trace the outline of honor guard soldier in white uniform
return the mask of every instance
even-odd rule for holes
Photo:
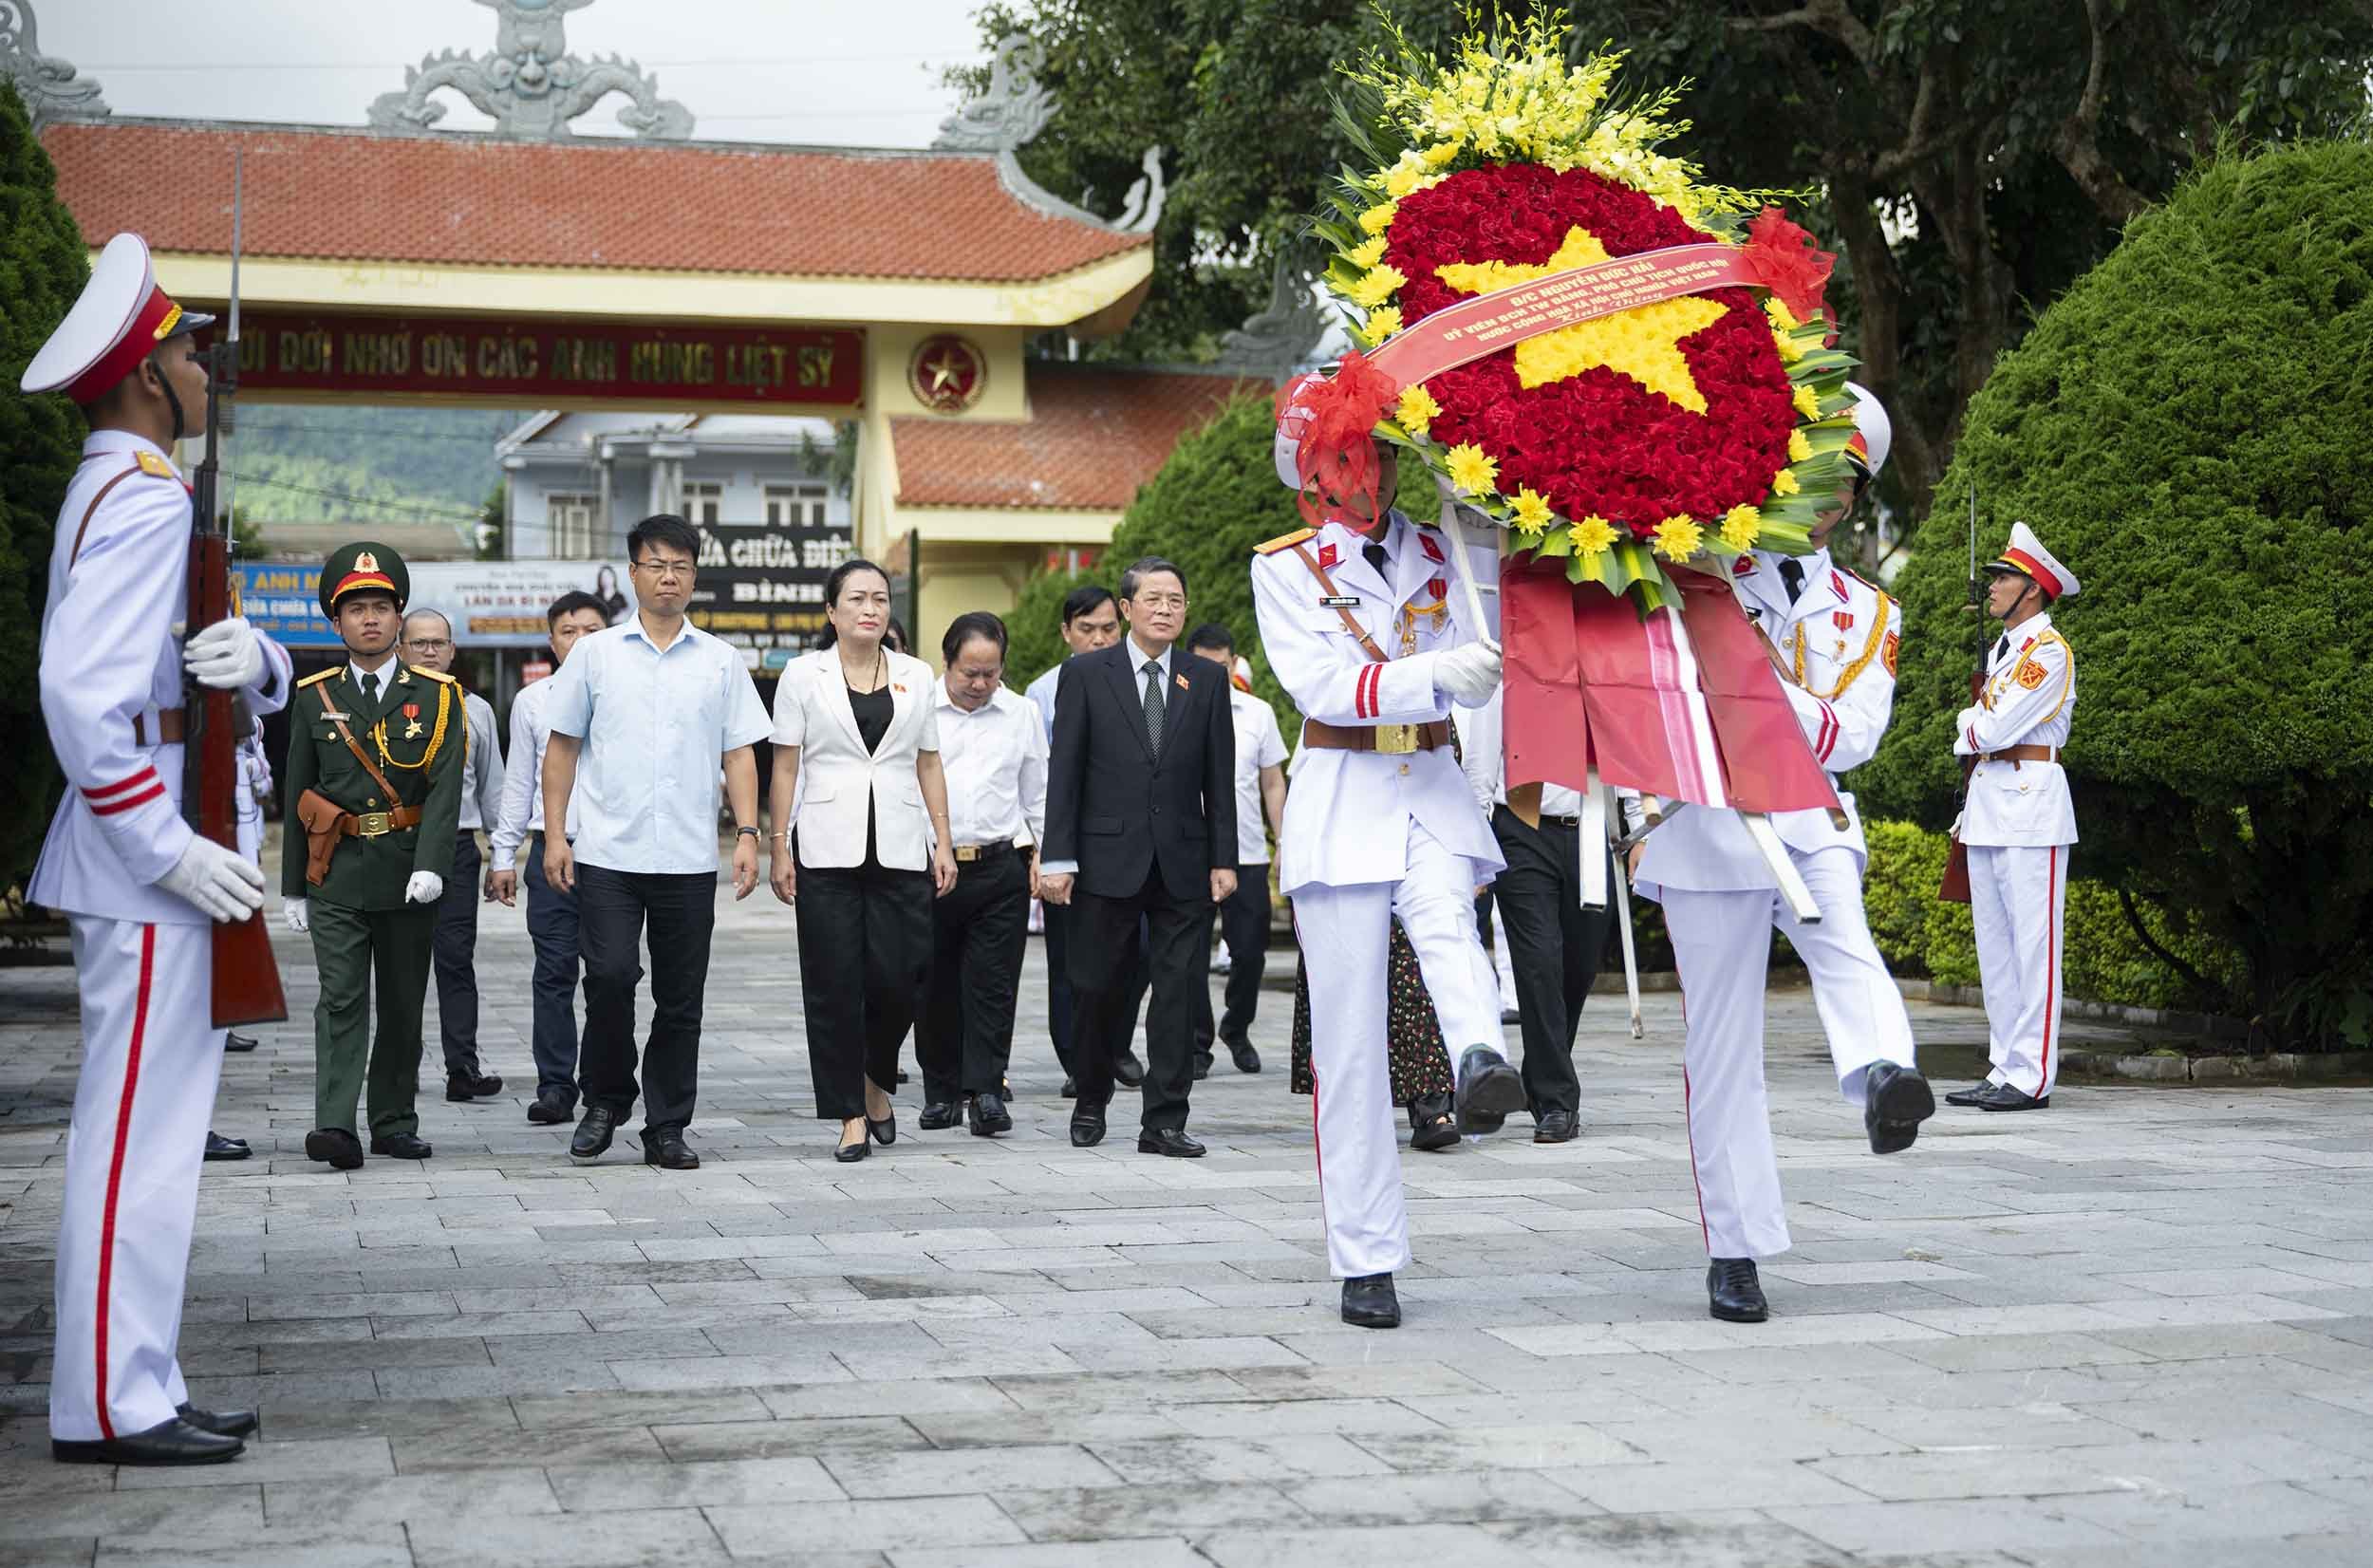
[[[1754,1261],[1789,1248],[1764,1078],[1765,988],[1771,929],[1782,930],[1805,961],[1842,1095],[1862,1109],[1871,1148],[1883,1155],[1909,1148],[1935,1100],[1916,1068],[1908,1013],[1866,924],[1861,880],[1868,853],[1852,793],[1840,792],[1842,810],[1774,812],[1770,819],[1821,910],[1818,924],[1799,924],[1778,895],[1775,880],[1735,812],[1685,808],[1645,840],[1635,867],[1638,891],[1662,903],[1686,998],[1685,1101],[1710,1266],[1710,1312],[1719,1319],[1760,1322],[1768,1315]],[[1884,464],[1891,433],[1882,406],[1857,385],[1857,433],[1848,450],[1858,476],[1815,521],[1812,553],[1793,556],[1755,550],[1738,558],[1731,582],[1743,609],[1765,634],[1775,670],[1815,755],[1834,776],[1859,765],[1875,754],[1892,715],[1901,612],[1886,593],[1831,563],[1825,542]]]
[[[1259,546],[1251,572],[1262,644],[1275,673],[1305,717],[1285,807],[1279,882],[1292,902],[1310,984],[1315,1129],[1331,1271],[1344,1281],[1342,1317],[1360,1327],[1396,1327],[1401,1317],[1391,1276],[1411,1261],[1386,1044],[1390,924],[1397,917],[1414,948],[1446,1040],[1461,1051],[1457,1103],[1464,1129],[1491,1130],[1524,1102],[1521,1078],[1501,1055],[1498,985],[1475,926],[1474,889],[1504,868],[1500,850],[1460,769],[1450,738],[1449,705],[1479,706],[1497,689],[1502,660],[1489,629],[1469,625],[1442,532],[1392,510],[1364,530],[1342,519],[1394,494],[1395,450],[1379,441],[1376,497],[1336,506],[1336,519]],[[1296,486],[1294,441],[1281,433],[1276,450],[1280,479]],[[1470,549],[1468,569],[1485,581],[1496,579],[1497,554]]]
[[[84,407],[92,427],[56,524],[41,637],[40,697],[50,743],[67,783],[27,897],[70,917],[84,1052],[72,1114],[55,1275],[55,1348],[49,1418],[55,1458],[81,1463],[160,1465],[216,1462],[239,1455],[253,1413],[194,1409],[176,1354],[203,1147],[219,1073],[225,1031],[211,1026],[211,921],[251,919],[263,901],[263,875],[239,853],[196,834],[182,817],[186,675],[209,687],[241,692],[252,713],[277,711],[290,694],[289,656],[236,617],[182,641],[193,531],[192,496],[167,452],[203,414],[208,376],[183,336],[212,319],[181,311],[156,285],[145,242],[122,233],[106,245],[81,297],[23,374],[25,392],[64,391]]]
[[[2056,1079],[2065,904],[2069,848],[2078,838],[2067,778],[2059,759],[2071,731],[2076,698],[2073,651],[2052,626],[2047,606],[2080,592],[2080,583],[2045,548],[2025,523],[2016,523],[2002,557],[1989,565],[1988,611],[2005,626],[1990,653],[1980,699],[1957,716],[1955,754],[1978,757],[1954,835],[1967,849],[1971,909],[1989,1026],[1991,1070],[1986,1083],[1947,1096],[1948,1102],[2001,1111],[2046,1109]]]

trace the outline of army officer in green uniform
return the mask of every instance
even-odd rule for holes
[[[319,598],[349,654],[347,663],[302,681],[291,701],[282,888],[290,926],[311,935],[321,984],[316,1010],[316,1128],[306,1136],[306,1155],[341,1169],[358,1168],[364,1159],[354,1112],[366,1077],[371,1153],[424,1160],[433,1150],[418,1134],[416,1100],[436,909],[454,857],[468,734],[461,691],[446,675],[402,664],[394,658],[409,587],[407,569],[394,551],[366,541],[332,553],[321,574]],[[377,1036],[372,1039],[368,1006],[374,975],[378,985]]]

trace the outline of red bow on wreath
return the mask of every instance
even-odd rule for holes
[[[1378,517],[1381,471],[1373,444],[1373,431],[1396,402],[1402,388],[1356,349],[1345,354],[1334,377],[1307,376],[1287,384],[1276,396],[1279,430],[1295,443],[1298,504],[1306,522],[1315,528],[1337,519],[1364,533]]]
[[[1818,250],[1809,232],[1788,219],[1778,206],[1766,206],[1749,226],[1745,256],[1757,280],[1803,322],[1825,313],[1824,293],[1837,255]]]

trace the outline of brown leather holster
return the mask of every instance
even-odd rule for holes
[[[341,821],[348,815],[336,803],[308,788],[301,793],[297,802],[297,816],[307,834],[307,880],[308,885],[319,886],[324,882],[333,854],[341,839]]]

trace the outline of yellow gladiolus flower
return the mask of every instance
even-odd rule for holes
[[[1439,143],[1426,150],[1423,156],[1428,165],[1434,168],[1442,167],[1458,158],[1463,146],[1458,140],[1447,140]]]
[[[1453,485],[1460,493],[1470,495],[1485,495],[1495,490],[1497,477],[1496,461],[1474,443],[1463,443],[1449,449],[1445,456],[1445,466]]]
[[[1365,308],[1371,308],[1384,305],[1408,280],[1402,272],[1389,265],[1382,265],[1372,270],[1350,286],[1347,293],[1352,302]]]
[[[1743,551],[1750,548],[1760,533],[1761,519],[1757,507],[1743,504],[1729,509],[1725,515],[1720,536],[1724,544],[1730,549]]]
[[[1441,413],[1441,407],[1421,383],[1406,387],[1401,394],[1396,412],[1397,422],[1411,436],[1424,436],[1432,419]]]
[[[1397,213],[1397,202],[1388,202],[1366,210],[1360,215],[1359,223],[1364,232],[1372,235],[1380,235],[1390,227]]]
[[[1585,557],[1594,557],[1605,553],[1618,538],[1617,531],[1601,515],[1591,514],[1573,524],[1569,532],[1574,549]]]
[[[1687,559],[1697,551],[1702,542],[1704,530],[1689,516],[1676,514],[1666,518],[1657,525],[1654,535],[1654,546],[1656,552],[1676,563]]]
[[[1355,268],[1364,271],[1373,268],[1382,260],[1388,244],[1386,237],[1379,234],[1344,252],[1343,259]]]
[[[1800,462],[1808,459],[1812,455],[1809,441],[1802,429],[1791,431],[1788,447],[1788,455],[1791,462]]]
[[[1546,498],[1528,487],[1522,487],[1513,498],[1514,523],[1520,531],[1529,535],[1540,535],[1555,515]]]

